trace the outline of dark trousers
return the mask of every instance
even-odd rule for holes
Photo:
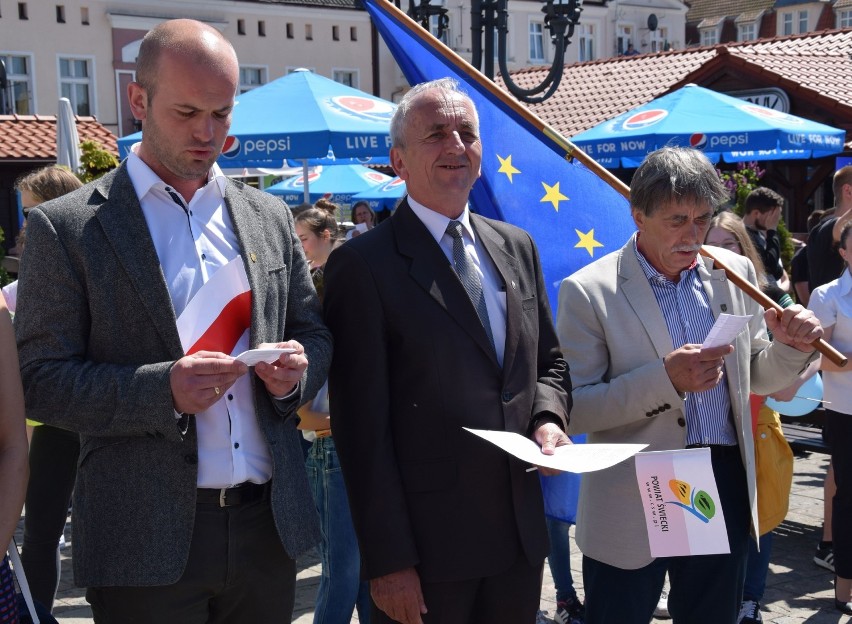
[[[91,604],[95,623],[100,624],[238,624],[254,622],[291,622],[295,596],[295,561],[288,556],[276,531],[268,499],[222,509],[215,504],[198,504],[188,562],[180,580],[175,585],[144,587],[111,587],[89,588],[85,596]]]
[[[668,571],[671,587],[667,604],[675,624],[735,624],[741,603],[750,526],[750,510],[745,472],[738,452],[717,453],[713,448],[712,464],[726,525],[731,554],[659,558],[643,568],[627,570],[608,565],[587,557],[583,558],[586,618],[586,624],[647,624],[651,619]]]
[[[837,489],[832,501],[832,528],[835,570],[838,577],[848,579],[852,578],[852,415],[840,413],[826,408],[825,412],[835,481]]]
[[[424,624],[534,624],[539,604],[543,566],[543,561],[535,566],[529,564],[522,554],[511,568],[493,576],[462,581],[430,583],[421,581],[421,588],[428,613],[422,617]],[[385,624],[395,622],[378,609],[374,603],[371,618],[372,623]]]
[[[26,493],[25,507],[24,534],[21,557],[33,597],[50,611],[52,607],[59,581],[59,541],[63,532],[76,476],[77,462],[79,454],[79,434],[47,425],[34,427],[29,454],[29,467],[30,475]]]

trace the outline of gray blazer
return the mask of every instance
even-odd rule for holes
[[[194,520],[198,455],[194,417],[182,432],[175,418],[169,380],[170,366],[183,355],[170,296],[147,225],[124,164],[105,177],[29,213],[27,246],[20,276],[16,328],[28,417],[81,433],[81,447],[74,501],[75,582],[81,586],[138,586],[172,584],[180,578],[187,561]],[[321,320],[320,309],[289,210],[271,196],[230,180],[224,197],[236,231],[252,292],[251,346],[293,338],[303,344],[311,366],[302,381],[300,395],[286,401],[272,400],[262,383],[253,378],[257,418],[273,458],[272,507],[281,540],[291,557],[296,558],[319,540],[318,523],[304,468],[294,412],[324,382],[331,354],[331,337]]]
[[[664,369],[663,359],[674,348],[659,306],[634,252],[632,239],[620,250],[604,257],[565,279],[560,287],[557,329],[561,346],[572,373],[574,406],[568,432],[588,434],[588,443],[648,443],[647,451],[685,448],[684,399],[676,392]],[[707,259],[699,256],[698,272],[715,318],[721,313],[754,315],[747,328],[734,340],[735,351],[725,358],[727,381],[740,450],[747,475],[753,525],[757,527],[754,447],[748,401],[750,392],[768,394],[787,386],[815,355],[801,352],[779,342],[769,343],[762,309]],[[636,569],[652,562],[634,464],[632,459],[605,470],[583,475],[577,521],[577,542],[584,555],[623,569]],[[743,257],[723,249],[713,249],[721,261],[756,284],[754,267]]]

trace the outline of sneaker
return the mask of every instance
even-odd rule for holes
[[[584,624],[585,612],[584,606],[575,595],[566,601],[558,601],[556,611],[553,620],[555,624]]]
[[[812,561],[818,566],[835,573],[833,547],[828,547],[822,548],[818,547]]]
[[[656,607],[653,614],[655,618],[668,619],[671,617],[667,606],[668,594],[667,590],[662,590],[661,594]]]
[[[536,617],[535,624],[552,624],[552,620],[547,617],[547,611],[538,610]]]
[[[743,600],[736,624],[759,624],[763,622],[759,604],[757,601],[749,600]]]

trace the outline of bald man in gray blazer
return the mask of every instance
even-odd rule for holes
[[[227,134],[238,81],[238,64],[232,48],[215,29],[187,19],[158,25],[142,42],[136,79],[128,93],[134,114],[143,121],[143,140],[117,170],[75,192],[30,212],[28,242],[20,278],[17,334],[29,417],[81,433],[81,449],[74,501],[74,570],[76,583],[85,587],[97,622],[152,622],[289,621],[294,599],[295,559],[319,541],[318,523],[305,472],[295,412],[323,384],[331,354],[331,336],[321,321],[319,304],[288,208],[271,196],[226,178],[214,163]],[[245,269],[251,298],[242,315],[228,322],[236,348],[185,353],[176,322],[185,306],[217,271],[233,261]],[[249,369],[230,354],[261,346],[290,347],[294,352]]]

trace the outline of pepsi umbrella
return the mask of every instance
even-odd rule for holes
[[[600,124],[573,137],[572,142],[606,167],[637,167],[648,153],[665,146],[684,146],[702,149],[713,163],[721,159],[727,162],[815,158],[840,153],[844,148],[845,131],[799,117],[760,106],[695,85],[690,84]]]
[[[308,176],[309,192],[309,201],[312,203],[323,197],[327,197],[332,201],[339,204],[351,204],[353,195],[382,184],[392,179],[391,177],[361,165],[336,165],[315,168]],[[264,189],[269,193],[280,196],[288,203],[297,204],[303,200],[306,185],[304,175],[298,175]]]
[[[223,169],[252,167],[281,168],[286,160],[298,160],[307,170],[307,159],[329,159],[330,163],[342,159],[377,157],[387,157],[390,147],[389,122],[396,108],[395,104],[305,70],[298,70],[238,96],[230,132],[218,162]],[[141,139],[141,132],[119,139],[120,156],[125,157],[131,145]]]
[[[406,192],[406,182],[397,176],[382,184],[352,196],[352,203],[359,201],[367,201],[370,205],[372,209],[378,211],[386,209],[392,209],[400,199]]]

